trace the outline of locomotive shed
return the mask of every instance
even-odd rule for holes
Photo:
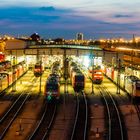
[[[87,71],[80,69],[85,75],[85,85],[84,92],[87,97],[88,101],[88,111],[89,111],[87,131],[87,139],[92,140],[92,139],[99,140],[105,140],[108,136],[107,118],[104,107],[105,108],[98,90],[98,86],[105,86],[115,99],[117,106],[122,114],[121,114],[125,124],[126,133],[126,137],[130,140],[138,140],[140,135],[139,133],[140,127],[139,119],[134,105],[130,97],[128,97],[126,92],[120,88],[118,94],[118,87],[114,83],[108,73],[104,73],[103,81],[99,84],[96,83],[92,84],[91,79],[88,78]],[[32,96],[29,98],[23,107],[22,111],[20,112],[6,133],[4,137],[5,140],[9,140],[12,138],[18,140],[23,140],[28,139],[34,130],[42,116],[44,108],[44,90],[46,79],[51,73],[50,69],[45,70],[41,77],[41,86],[40,83],[40,76],[35,80],[34,84],[29,80],[35,76],[33,72],[30,68],[23,76],[18,78],[16,82],[16,91],[13,91],[13,86],[9,89],[8,89],[6,94],[10,96],[14,94],[16,95],[23,91],[28,86],[33,86],[30,92]],[[76,111],[76,96],[79,96],[77,91],[76,95],[75,92],[70,81],[69,77],[62,77],[60,79],[61,86],[60,87],[60,96],[61,96],[57,109],[56,117],[53,123],[48,137],[51,140],[58,139],[63,139],[67,140],[71,138],[71,133],[74,122]],[[6,54],[17,58],[23,55],[27,56],[29,55],[34,56],[38,59],[43,55],[60,55],[62,59],[61,61],[65,64],[65,60],[68,56],[73,55],[79,57],[79,56],[93,53],[94,57],[101,57],[105,59],[103,60],[109,62],[108,58],[112,58],[112,57],[116,56],[116,53],[105,52],[97,47],[91,49],[91,47],[87,47],[73,46],[66,46],[61,45],[53,46],[25,46],[19,49],[7,48]],[[0,114],[3,114],[11,105],[13,101],[6,97],[2,97],[1,101],[0,106],[4,110],[0,110]],[[62,75],[67,76],[66,70],[64,67]],[[121,59],[123,54],[117,54],[117,57]]]

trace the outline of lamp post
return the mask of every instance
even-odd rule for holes
[[[39,90],[39,94],[41,94],[41,85],[42,73],[43,69],[42,71],[42,60],[40,60],[40,83]]]
[[[93,83],[94,77],[94,59],[93,52],[91,52],[91,60],[92,72],[92,90],[91,94],[94,94],[94,87]]]
[[[64,114],[64,121],[65,119],[65,113],[66,99],[66,88],[67,74],[66,61],[66,49],[64,49],[63,62],[63,66],[64,70],[63,68],[64,76],[63,75],[64,78],[64,82],[65,80],[64,87],[64,102],[63,106]]]
[[[2,91],[2,80],[0,78],[0,91]]]
[[[27,60],[26,55],[26,51],[24,49],[24,62],[25,62],[23,66],[25,67],[23,68],[27,68]]]
[[[39,73],[40,78],[39,89],[39,94],[41,94],[41,82],[43,70],[42,65],[42,58],[40,54],[39,50],[37,50],[37,60],[35,60],[39,63],[40,67],[39,65],[40,69],[40,75]]]
[[[16,59],[14,55],[13,57],[13,64],[12,71],[13,77],[12,75],[13,80],[15,83],[13,84],[12,85],[12,92],[15,92],[16,91],[16,71],[15,67],[16,61],[15,63]]]
[[[118,69],[117,82],[117,94],[120,94],[120,73],[121,61],[122,60],[118,59],[118,63],[117,66],[118,64]]]

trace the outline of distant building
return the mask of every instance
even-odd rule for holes
[[[21,49],[22,49],[26,48],[27,44],[25,41],[17,39],[10,39],[6,41],[5,42],[5,49],[8,50]]]
[[[77,33],[76,36],[76,40],[83,40],[83,35],[84,37],[83,33]]]
[[[38,33],[35,33],[30,36],[33,41],[37,41],[40,40],[40,35],[39,37]]]

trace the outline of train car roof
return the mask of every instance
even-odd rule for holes
[[[60,77],[58,74],[53,73],[51,74],[50,74],[47,80],[48,81],[52,81],[50,80],[54,81],[52,80],[56,81],[54,80],[58,81]]]
[[[83,76],[85,75],[81,72],[75,72],[75,76]]]
[[[50,78],[55,77],[59,77],[59,74],[55,73],[51,73],[49,77],[52,77]]]
[[[58,81],[58,79],[53,77],[49,77],[47,80],[47,82],[52,81]]]

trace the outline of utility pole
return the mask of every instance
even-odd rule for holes
[[[41,85],[42,73],[40,76],[40,81],[39,92],[41,95]],[[42,60],[40,60],[40,70],[41,68],[40,72],[42,72],[43,71],[42,66]]]
[[[36,61],[38,64],[39,60],[39,50],[37,48],[37,54]]]
[[[24,64],[26,65],[23,65],[25,69],[25,66],[27,69],[27,65],[26,52],[24,48]]]
[[[16,76],[16,70],[15,65],[16,67],[16,61],[15,63],[16,59],[14,55],[13,58],[12,62],[13,60],[12,70],[12,76],[13,74],[12,78],[14,82],[12,85],[12,92],[15,92],[16,90],[16,79],[17,81]]]
[[[63,62],[63,71],[64,75],[63,75],[65,83],[64,81],[64,102],[63,106],[64,114],[64,121],[65,119],[65,113],[66,99],[66,82],[67,78],[67,74],[66,70],[67,72],[66,63],[66,49],[64,49]]]
[[[137,46],[136,43],[135,35],[133,33],[133,46],[131,46],[135,48]]]
[[[120,94],[120,71],[121,65],[121,61],[122,60],[118,59],[118,63],[117,66],[118,64],[118,69],[117,82],[117,94]]]
[[[91,60],[92,72],[92,90],[91,94],[94,94],[94,87],[93,83],[94,77],[94,61],[93,50],[91,53]]]
[[[130,65],[131,71],[131,75],[133,75],[133,67],[134,69],[133,63],[133,59],[135,55],[134,49],[132,49],[136,47],[136,41],[134,33],[133,35],[133,40],[132,44],[133,42],[132,46],[131,55],[130,53],[131,57],[131,61],[129,67]]]
[[[43,70],[42,65],[42,58],[40,54],[38,48],[37,51],[37,56],[36,61],[39,65],[40,69],[40,74],[39,75],[40,79],[39,86],[39,94],[41,94],[41,82]]]

